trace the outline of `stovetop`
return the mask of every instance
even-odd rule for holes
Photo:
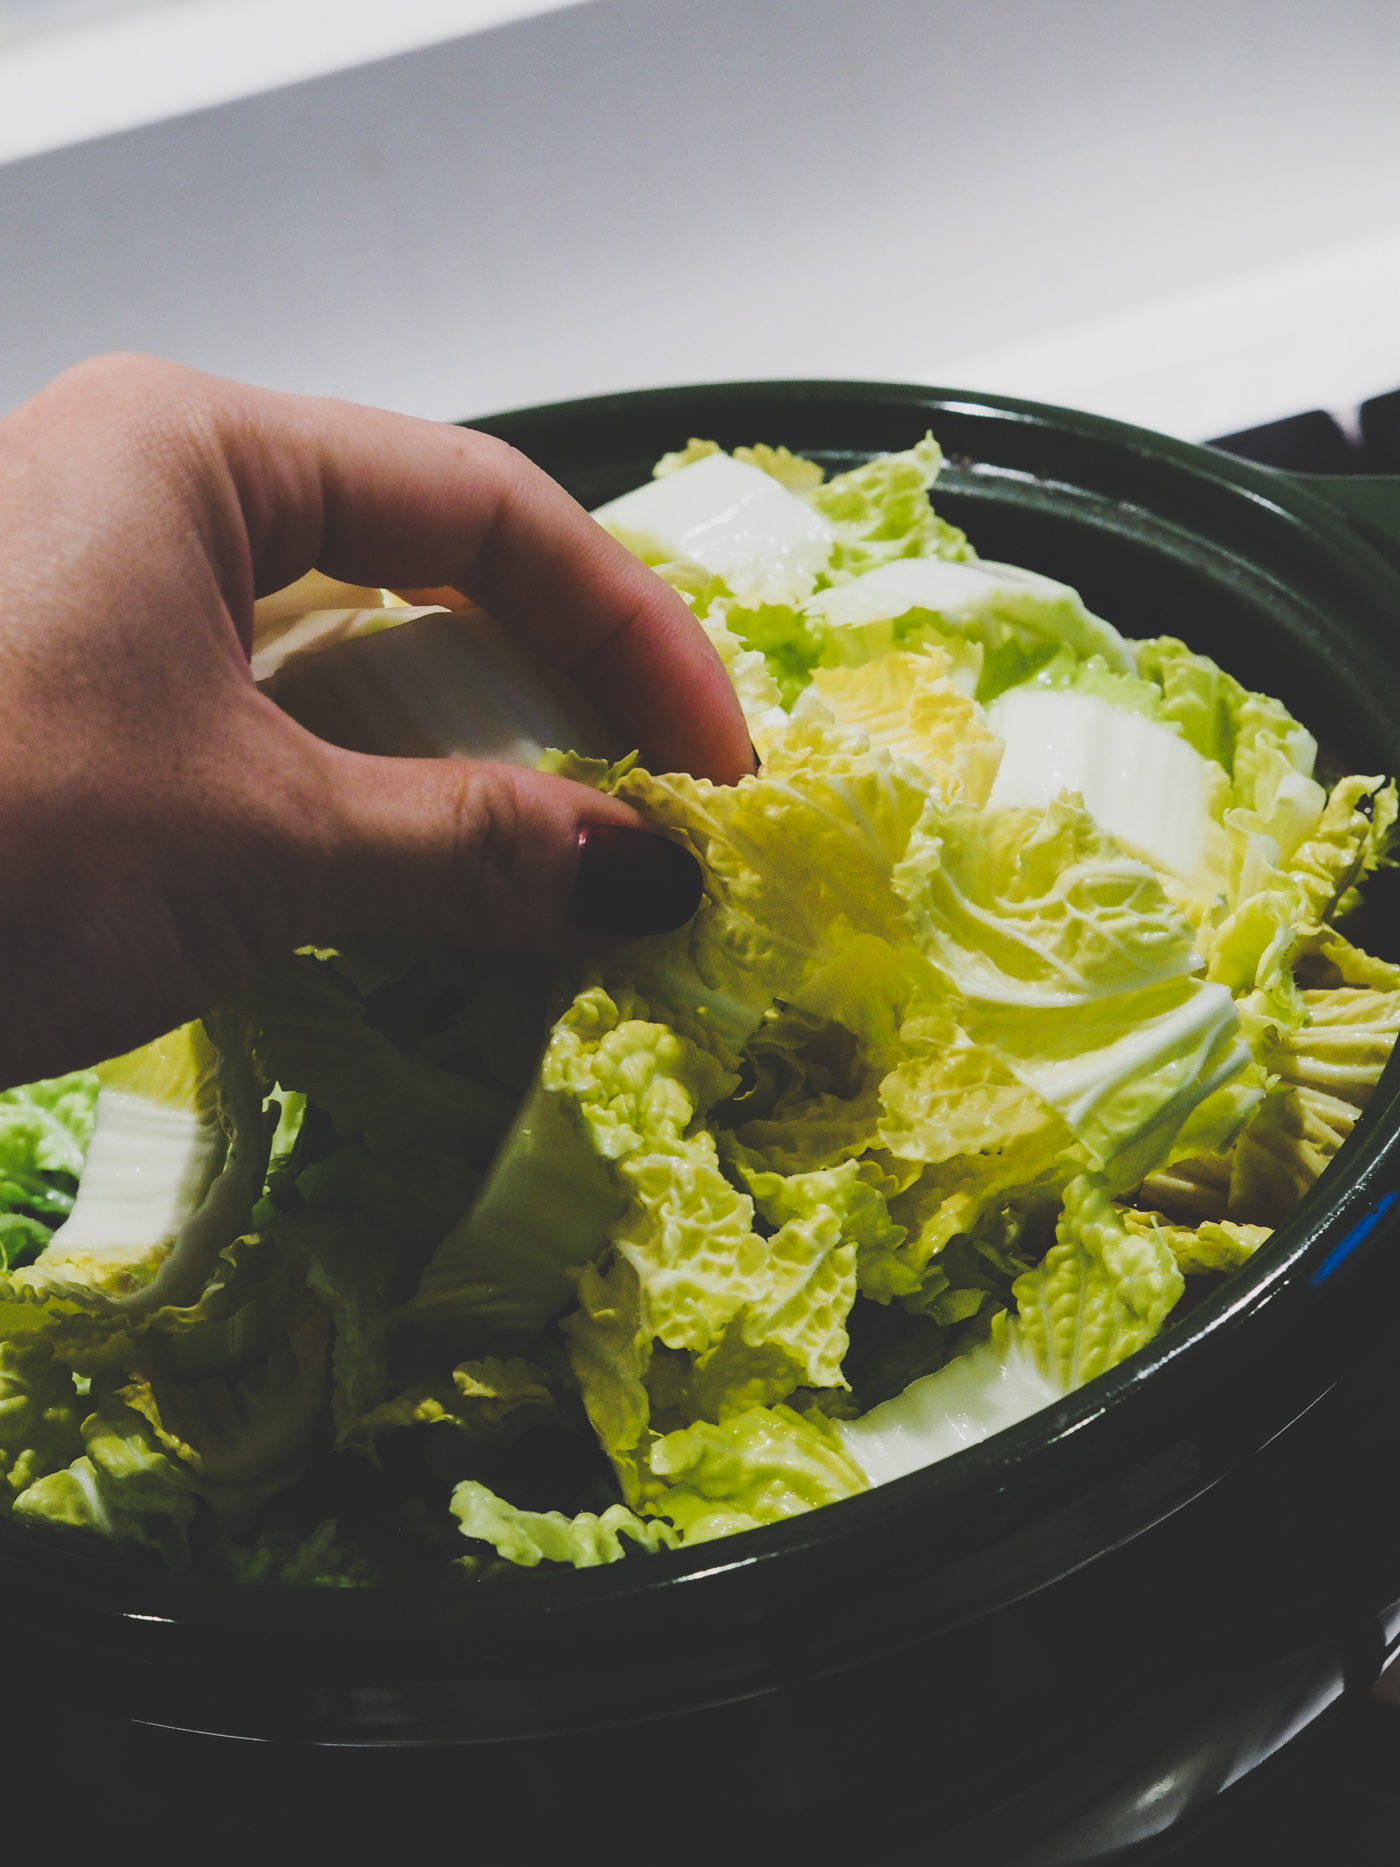
[[[1400,474],[1400,393],[1399,389],[1368,399],[1353,411],[1336,412],[1314,409],[1213,439],[1210,444],[1249,460],[1278,469],[1317,474]]]

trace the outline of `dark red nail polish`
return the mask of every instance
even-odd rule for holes
[[[686,923],[698,909],[704,885],[700,866],[689,851],[666,837],[642,830],[616,825],[585,825],[579,830],[577,871],[572,900],[572,916],[579,926],[598,932],[637,936],[669,931]]]

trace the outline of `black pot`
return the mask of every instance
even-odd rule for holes
[[[1400,1072],[1393,1063],[1351,1139],[1300,1210],[1257,1257],[1150,1347],[1058,1405],[947,1461],[810,1516],[689,1551],[461,1591],[239,1589],[120,1565],[0,1524],[0,1596],[31,1641],[12,1660],[10,1711],[33,1715],[97,1801],[147,1825],[178,1805],[197,1837],[208,1819],[265,1832],[268,1796],[297,1790],[319,1833],[338,1807],[371,1858],[370,1822],[405,1841],[429,1812],[480,1858],[542,1858],[553,1845],[645,1846],[684,1857],[715,1843],[744,1860],[775,1844],[887,1849],[912,1829],[943,1862],[1134,1858],[1378,1673],[1400,1601],[1400,1547],[1371,1468],[1400,1439],[1378,1353],[1400,1302]],[[722,386],[601,398],[477,423],[515,443],[591,507],[643,481],[657,456],[697,433],[729,446],[768,439],[839,469],[934,430],[949,459],[935,502],[985,554],[1063,578],[1130,637],[1173,633],[1289,706],[1349,770],[1400,772],[1400,482],[1303,481],[1123,425],[1021,402],[913,387],[819,383]],[[1380,878],[1361,940],[1384,952],[1395,892]]]

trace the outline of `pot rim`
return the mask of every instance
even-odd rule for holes
[[[1155,1341],[1078,1391],[992,1438],[842,1503],[720,1541],[585,1572],[530,1577],[522,1587],[451,1591],[438,1586],[344,1590],[250,1589],[198,1577],[158,1574],[0,1522],[0,1570],[55,1602],[82,1598],[85,1625],[104,1624],[114,1638],[159,1641],[161,1627],[269,1633],[322,1645],[374,1625],[392,1644],[459,1628],[483,1636],[482,1666],[505,1664],[513,1640],[527,1629],[576,1630],[588,1648],[613,1625],[613,1611],[667,1596],[694,1602],[698,1583],[732,1606],[736,1588],[779,1562],[839,1573],[856,1545],[887,1544],[912,1525],[949,1524],[965,1556],[1012,1532],[1016,1495],[1063,1496],[1080,1508],[1105,1476],[1094,1429],[1110,1416],[1166,1455],[1175,1445],[1173,1417],[1200,1408],[1201,1396],[1228,1390],[1238,1374],[1235,1335],[1248,1322],[1268,1326],[1284,1361],[1338,1328],[1339,1314],[1369,1290],[1400,1226],[1400,1059],[1392,1058],[1364,1118],[1301,1206],[1250,1263]],[[510,440],[527,453],[550,435],[567,451],[600,429],[667,423],[669,436],[747,405],[763,420],[805,413],[917,416],[936,430],[940,417],[1046,437],[1072,455],[1087,452],[1162,476],[1174,492],[1167,511],[1119,498],[1115,523],[1148,538],[1191,534],[1190,518],[1208,505],[1222,527],[1248,531],[1260,575],[1299,557],[1342,579],[1367,611],[1400,615],[1400,553],[1392,562],[1383,536],[1367,535],[1314,483],[1102,417],[1013,398],[919,385],[796,381],[713,384],[637,391],[530,408],[465,424]],[[954,459],[943,486],[1071,502],[1084,496],[1084,485],[989,461]],[[1207,1460],[1194,1472],[1174,1468],[1138,1512],[1145,1528],[1219,1476]],[[1326,1390],[1336,1374],[1321,1361],[1284,1404],[1290,1420]],[[1384,679],[1400,695],[1399,653]],[[1022,1590],[1054,1579],[1025,1572]],[[1258,1421],[1242,1437],[1262,1445]],[[1265,1438],[1289,1422],[1274,1417]],[[881,450],[855,445],[851,458]],[[799,438],[776,436],[800,452]]]

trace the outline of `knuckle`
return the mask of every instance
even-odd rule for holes
[[[96,394],[104,399],[146,407],[175,398],[179,383],[192,374],[180,366],[138,352],[111,352],[91,358],[70,367],[50,385],[52,391],[88,395]]]
[[[112,352],[77,363],[52,381],[30,405],[41,422],[79,425],[90,434],[96,423],[110,434],[114,450],[146,466],[173,467],[191,452],[206,454],[213,443],[214,380],[184,366],[140,353]]]
[[[515,892],[520,820],[520,803],[510,768],[489,766],[465,772],[458,790],[452,833],[451,858],[446,871],[449,896],[442,904],[445,918],[473,924],[491,923],[502,916]]]

